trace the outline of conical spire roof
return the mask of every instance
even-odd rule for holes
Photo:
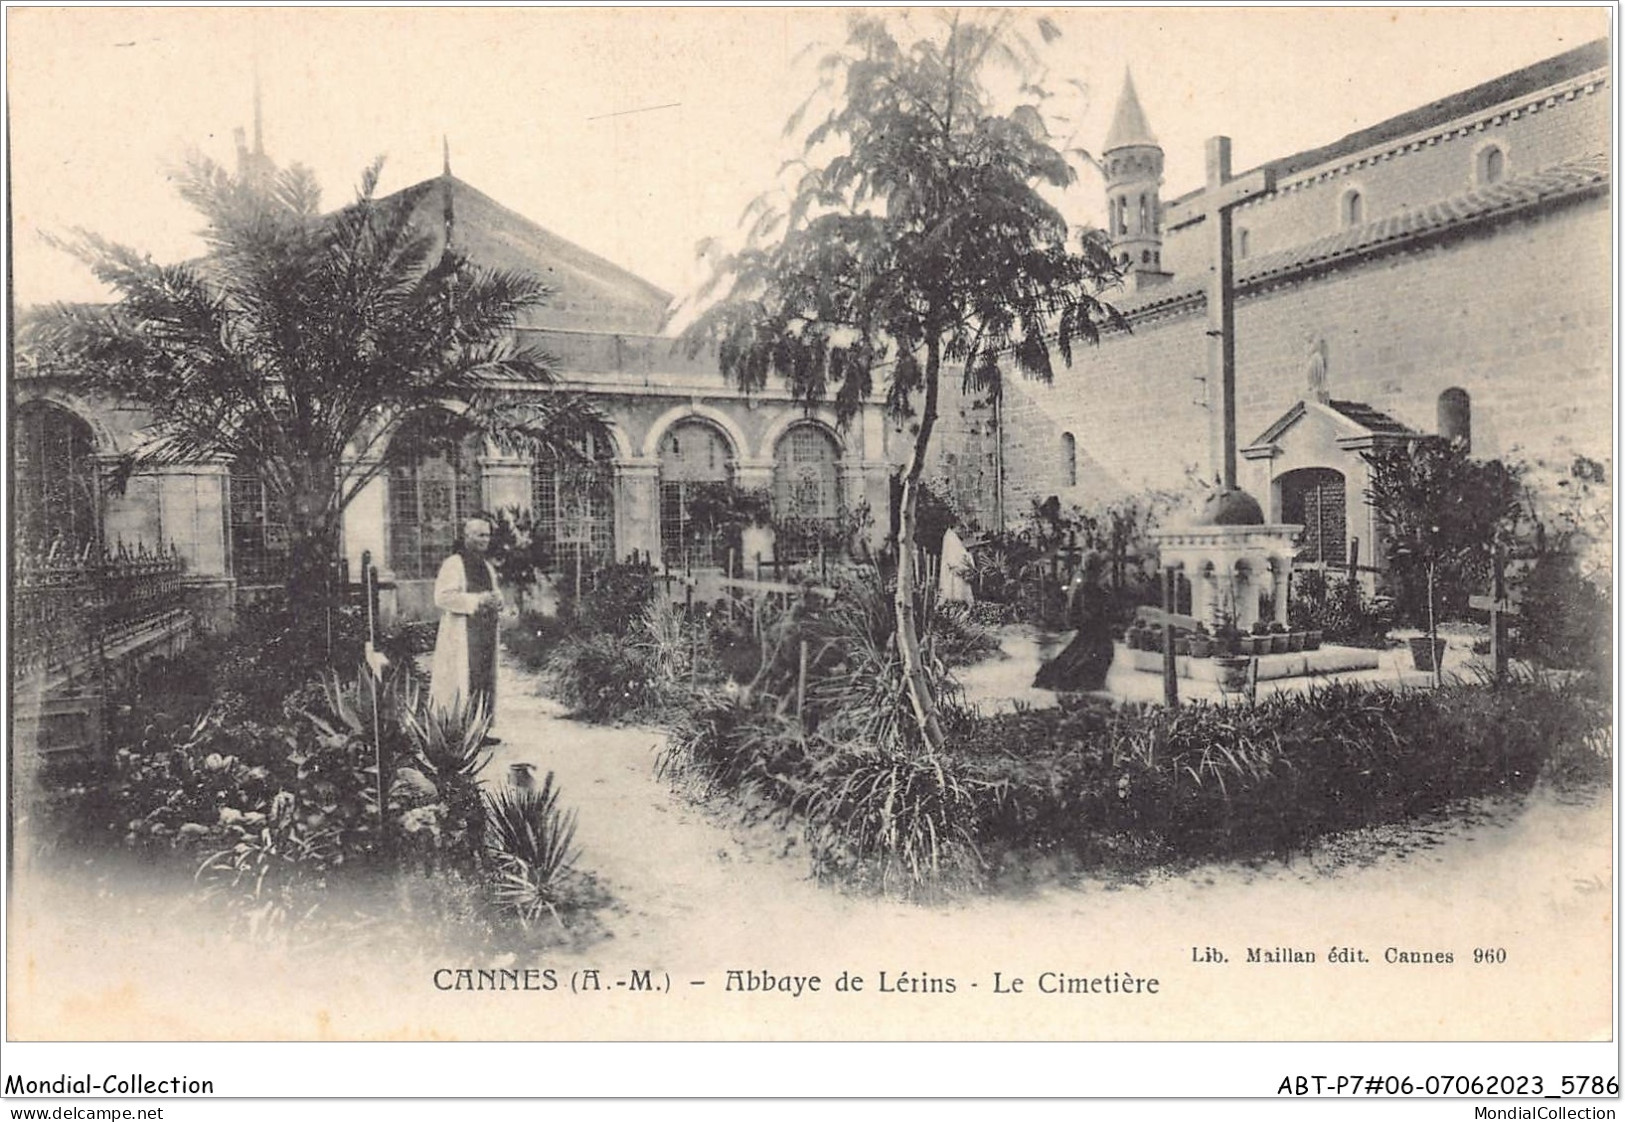
[[[1158,146],[1158,142],[1151,131],[1138,98],[1130,71],[1126,67],[1124,84],[1102,152],[1130,146]]]

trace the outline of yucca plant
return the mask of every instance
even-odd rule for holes
[[[561,881],[580,854],[573,846],[577,820],[576,811],[561,808],[554,775],[550,770],[540,785],[527,787],[504,785],[484,793],[487,822],[485,845],[492,872],[492,893],[499,906],[512,912],[527,926],[537,921],[545,911],[557,920]]]

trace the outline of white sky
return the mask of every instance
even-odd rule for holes
[[[361,170],[375,154],[388,156],[382,189],[389,192],[439,173],[444,133],[456,175],[542,225],[681,295],[698,279],[693,250],[700,238],[733,235],[745,204],[768,186],[795,146],[781,137],[784,122],[815,83],[810,42],[836,43],[845,29],[842,9],[11,9],[7,47],[15,296],[19,304],[105,296],[80,263],[43,243],[39,232],[88,229],[172,261],[198,252],[197,217],[176,198],[166,177],[192,147],[229,163],[234,127],[251,126],[253,69],[262,76],[266,150],[277,160],[312,166],[333,206],[348,199]],[[1309,147],[1608,33],[1607,8],[1435,8],[1203,9],[1072,8],[1051,13],[1065,34],[1045,55],[1053,79],[1079,78],[1091,92],[1076,142],[1098,153],[1128,64],[1149,120],[1166,151],[1165,200],[1200,184],[1203,139],[1218,132],[1233,136],[1237,170]],[[1101,221],[1099,176],[1085,167],[1066,207],[1076,221]]]

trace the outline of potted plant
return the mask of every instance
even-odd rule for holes
[[[1497,461],[1474,461],[1468,456],[1465,442],[1429,438],[1363,453],[1370,470],[1368,495],[1384,538],[1391,569],[1413,614],[1421,608],[1427,633],[1410,641],[1414,666],[1431,672],[1439,684],[1444,641],[1438,638],[1438,588],[1442,574],[1456,591],[1494,548],[1511,537],[1521,512],[1519,472]]]
[[[1306,651],[1314,651],[1320,649],[1323,641],[1323,630],[1312,628],[1304,631],[1304,645],[1303,649]]]
[[[1271,644],[1271,653],[1280,654],[1287,653],[1289,648],[1288,634],[1285,625],[1277,621],[1269,624],[1269,632]]]
[[[1212,644],[1212,655],[1216,669],[1216,681],[1223,693],[1237,693],[1246,690],[1252,659],[1250,654],[1245,651],[1244,644],[1251,645],[1252,637],[1243,635],[1230,615],[1226,614],[1219,617]]]
[[[1288,652],[1294,653],[1303,651],[1306,639],[1305,633],[1298,630],[1288,630],[1287,635],[1288,644],[1287,647]]]
[[[1212,653],[1213,646],[1211,637],[1203,624],[1198,624],[1196,630],[1189,637],[1189,652],[1192,658],[1205,659]]]
[[[1271,641],[1268,634],[1268,623],[1261,619],[1253,624],[1249,634],[1243,637],[1241,645],[1241,653],[1252,655],[1263,655],[1271,652]]]

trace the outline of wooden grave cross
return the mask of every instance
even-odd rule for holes
[[[1494,558],[1492,593],[1488,595],[1470,595],[1468,603],[1470,608],[1487,612],[1490,616],[1491,640],[1491,654],[1494,682],[1499,683],[1505,679],[1507,661],[1505,617],[1521,615],[1520,607],[1506,593],[1504,577],[1504,563],[1498,552]]]
[[[1200,220],[1207,222],[1212,266],[1207,288],[1208,383],[1210,403],[1215,385],[1219,388],[1222,414],[1221,448],[1216,456],[1210,446],[1210,460],[1222,460],[1222,486],[1225,491],[1237,489],[1236,372],[1232,208],[1275,189],[1275,169],[1265,166],[1236,179],[1231,176],[1231,138],[1217,135],[1206,142],[1206,185],[1201,194],[1184,208],[1171,208],[1167,224],[1170,228]]]

